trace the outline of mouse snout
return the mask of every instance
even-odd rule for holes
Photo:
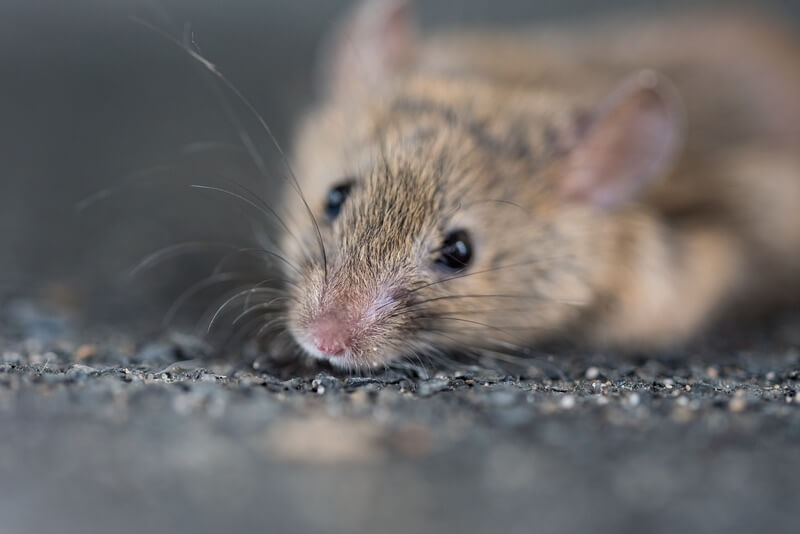
[[[353,340],[353,325],[344,317],[333,312],[328,312],[315,319],[309,328],[309,332],[311,340],[315,348],[324,354],[332,357],[341,356],[351,347]]]
[[[380,286],[376,290],[358,291],[353,283],[345,285],[334,281],[323,296],[317,300],[312,294],[308,304],[300,309],[306,311],[307,315],[299,317],[293,328],[294,337],[310,356],[329,360],[335,365],[349,366],[373,363],[373,359],[385,344],[392,331],[391,324],[386,322],[396,309],[398,301],[390,287]],[[346,292],[340,287],[347,287]]]

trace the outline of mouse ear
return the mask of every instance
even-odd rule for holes
[[[613,209],[633,200],[653,182],[666,172],[682,144],[685,123],[683,106],[675,88],[664,77],[653,71],[642,71],[628,78],[600,104],[577,137],[567,157],[566,175],[560,177],[560,189],[567,198],[588,202],[602,208]]]
[[[351,96],[355,93],[372,90],[386,78],[409,67],[416,57],[418,30],[411,5],[411,0],[363,0],[356,5],[353,12],[335,27],[322,47],[319,70],[320,85],[325,94],[331,96]]]

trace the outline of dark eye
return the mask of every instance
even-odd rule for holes
[[[326,201],[325,212],[328,218],[332,220],[337,217],[341,209],[341,207],[347,198],[351,190],[353,183],[351,181],[333,187],[329,192]]]
[[[447,235],[442,246],[439,251],[440,254],[435,263],[452,271],[457,271],[465,269],[471,261],[472,255],[472,246],[469,234],[464,230],[456,230]]]

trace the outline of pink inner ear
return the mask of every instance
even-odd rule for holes
[[[351,15],[333,34],[327,49],[323,49],[323,72],[328,91],[332,93],[349,94],[370,90],[397,71],[408,67],[415,57],[418,35],[410,0],[362,0]]]
[[[384,22],[383,32],[385,37],[384,46],[387,65],[390,69],[404,68],[412,58],[418,36],[414,18],[411,7],[408,0],[394,0]]]
[[[579,141],[568,157],[567,171],[561,189],[568,198],[588,202],[603,208],[613,209],[633,200],[649,185],[665,173],[678,147],[681,130],[682,116],[677,97],[654,72],[644,72],[627,81],[600,106],[585,137]]]

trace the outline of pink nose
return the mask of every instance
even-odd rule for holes
[[[338,356],[343,354],[350,346],[352,342],[352,335],[350,329],[347,324],[334,314],[328,313],[316,319],[309,329],[314,346],[323,353],[330,356]]]

